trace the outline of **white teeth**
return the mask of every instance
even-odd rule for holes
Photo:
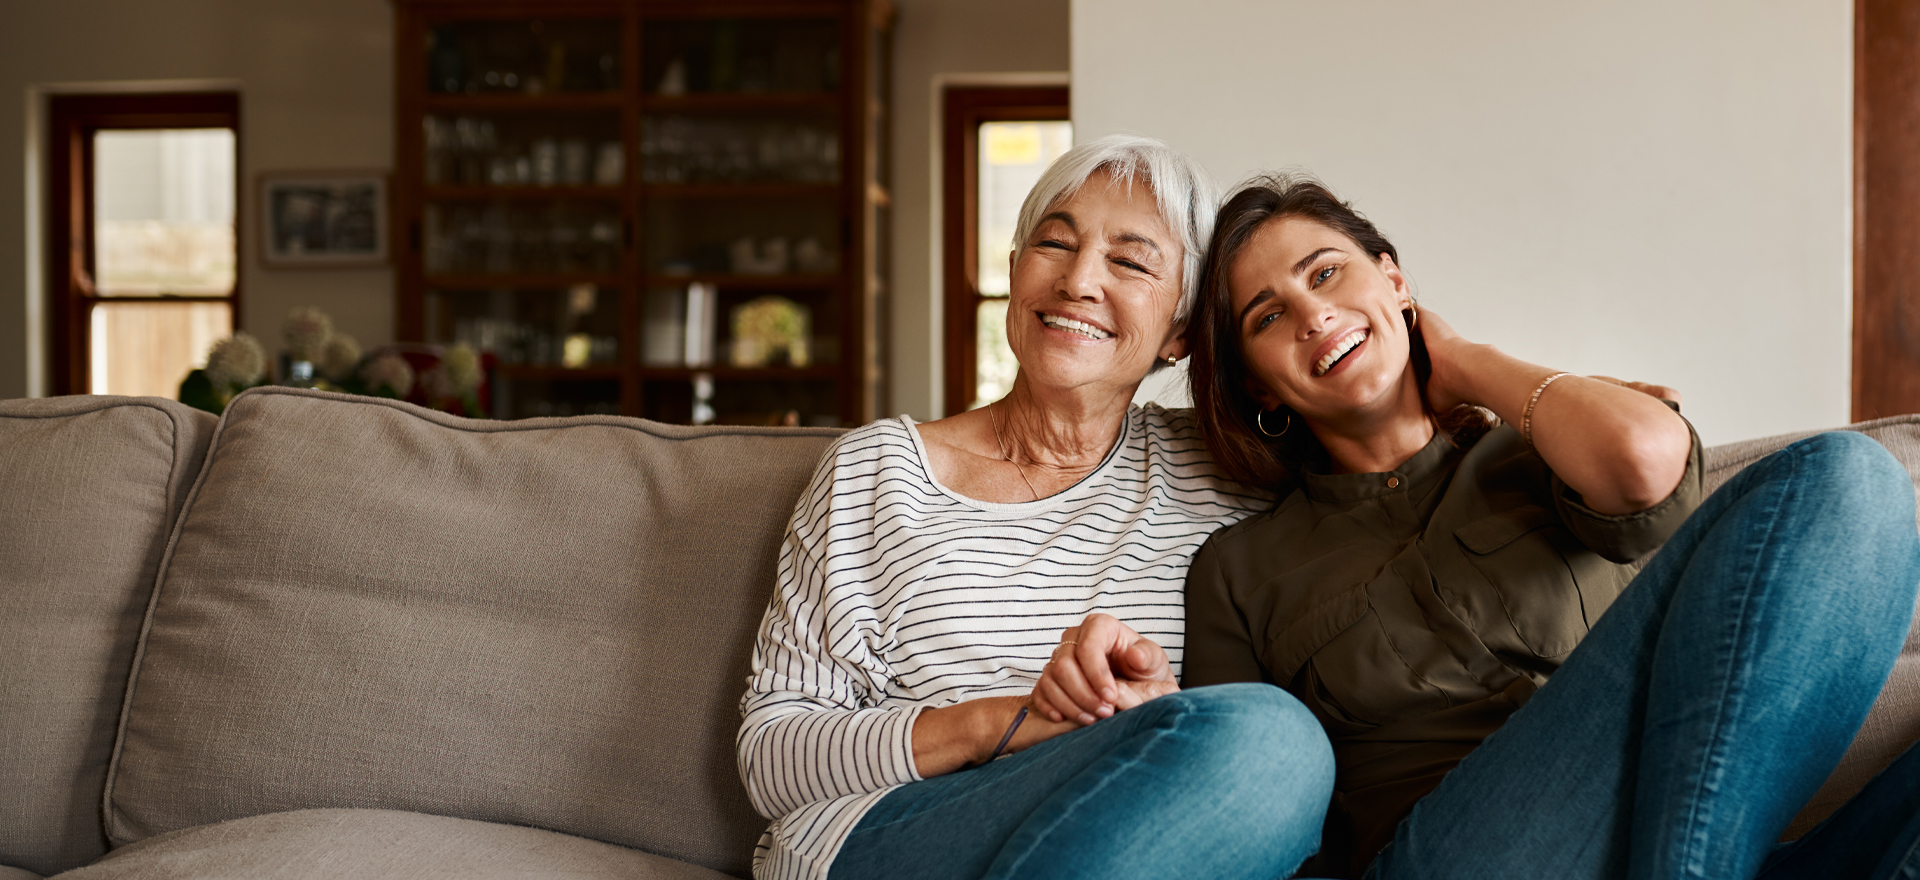
[[[1041,319],[1043,323],[1049,326],[1082,334],[1094,339],[1105,339],[1111,337],[1110,333],[1085,323],[1062,317],[1048,314],[1041,314]]]
[[[1315,376],[1323,375],[1342,357],[1352,349],[1368,338],[1368,333],[1363,329],[1354,332],[1343,339],[1330,351],[1315,364]]]

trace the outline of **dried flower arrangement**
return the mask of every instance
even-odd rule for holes
[[[465,343],[428,353],[413,351],[413,356],[428,362],[423,373],[417,373],[408,356],[390,347],[366,353],[352,336],[334,331],[330,317],[315,307],[294,308],[282,326],[287,384],[332,391],[400,399],[471,417],[485,417],[478,400],[484,373],[478,353]],[[242,331],[215,343],[209,351],[207,368],[192,371],[180,387],[181,402],[219,414],[238,392],[269,382],[268,357],[257,339]]]

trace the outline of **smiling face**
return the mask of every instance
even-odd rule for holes
[[[1411,368],[1409,330],[1400,312],[1412,302],[1406,280],[1390,256],[1366,254],[1350,237],[1315,221],[1298,217],[1285,217],[1267,222],[1250,238],[1227,274],[1235,326],[1256,397],[1268,410],[1284,403],[1315,427],[1372,420],[1406,411],[1422,413],[1417,384]]]
[[[1012,256],[1010,301],[1007,316],[1007,338],[1028,382],[1052,388],[1105,386],[1131,394],[1158,358],[1183,356],[1186,346],[1172,323],[1180,292],[1183,251],[1179,240],[1161,217],[1150,187],[1140,182],[1117,187],[1105,171],[1094,173],[1075,193],[1051,209]]]

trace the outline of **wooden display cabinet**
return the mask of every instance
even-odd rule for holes
[[[468,0],[397,0],[395,234],[398,336],[404,341],[471,344],[490,355],[496,418],[615,412],[680,423],[848,425],[874,419],[880,379],[880,281],[884,270],[886,65],[893,9],[885,0],[589,0],[541,3]]]

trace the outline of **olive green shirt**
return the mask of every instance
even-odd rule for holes
[[[1442,434],[1393,472],[1337,475],[1302,472],[1299,486],[1272,510],[1215,533],[1196,556],[1187,578],[1186,686],[1261,680],[1284,687],[1313,710],[1333,742],[1337,767],[1334,811],[1351,819],[1350,855],[1356,868],[1370,861],[1415,803],[1547,680],[1635,575],[1640,560],[1669,538],[1702,499],[1701,447],[1696,433],[1684,476],[1670,496],[1647,511],[1617,516],[1596,513],[1556,476],[1511,426],[1502,426],[1463,451]],[[1330,821],[1328,846],[1341,847],[1341,829]]]

